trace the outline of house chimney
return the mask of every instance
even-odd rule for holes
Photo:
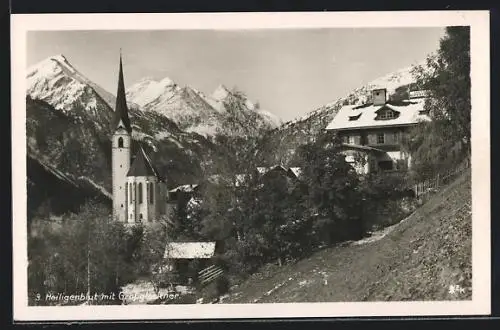
[[[372,92],[372,97],[373,105],[377,106],[379,105],[383,105],[385,104],[387,99],[386,98],[387,90],[384,88],[380,89],[374,89]]]

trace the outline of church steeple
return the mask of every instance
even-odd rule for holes
[[[122,61],[121,50],[120,52],[119,75],[115,110],[113,126],[113,129],[117,129],[121,122],[129,134],[130,134],[132,130],[131,128],[130,121],[128,114],[128,109],[126,99],[123,74]]]

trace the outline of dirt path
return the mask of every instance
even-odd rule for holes
[[[298,262],[255,275],[233,290],[225,303],[280,302],[352,301],[395,300],[447,300],[472,299],[471,280],[471,206],[470,173],[466,173],[434,196],[413,214],[399,223],[376,232],[373,236],[341,246],[329,248],[316,253],[309,258]],[[458,285],[464,291],[452,293],[448,292],[450,285]]]

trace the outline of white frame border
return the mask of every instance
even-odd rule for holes
[[[13,229],[13,316],[15,321],[124,320],[198,319],[271,318],[322,317],[484,315],[490,314],[491,305],[490,188],[490,87],[489,11],[414,11],[410,12],[338,12],[274,13],[128,14],[16,14],[11,16],[12,123]],[[472,198],[473,218],[472,231],[473,289],[472,301],[392,302],[344,302],[320,303],[245,304],[95,306],[40,307],[27,305],[26,161],[26,105],[25,101],[26,53],[26,35],[28,31],[83,30],[152,30],[175,29],[239,29],[318,28],[405,27],[435,27],[453,25],[471,25],[472,167]]]

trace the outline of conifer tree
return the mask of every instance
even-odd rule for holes
[[[461,146],[461,152],[456,157],[470,154],[471,119],[470,38],[470,27],[455,26],[457,27],[447,27],[445,35],[441,40],[439,49],[437,53],[428,57],[426,67],[417,67],[414,73],[417,79],[417,86],[430,92],[430,96],[426,101],[424,107],[428,112],[433,122],[420,124],[411,134],[406,144],[414,156],[415,170],[423,176],[430,175],[447,163],[457,162],[455,158],[449,156],[451,150],[457,150],[457,146]]]

